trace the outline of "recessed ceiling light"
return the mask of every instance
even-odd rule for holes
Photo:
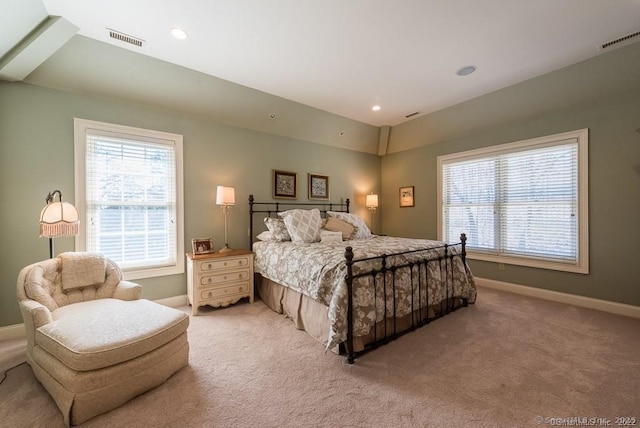
[[[373,111],[378,111],[382,108],[378,105],[374,105],[372,108]]]
[[[171,30],[171,34],[174,35],[172,36],[178,39],[185,39],[189,36],[188,35],[185,30],[182,29],[177,27],[173,27]]]
[[[476,66],[471,65],[469,66],[465,66],[457,70],[456,74],[459,76],[466,76],[471,74],[475,72],[476,70]]]

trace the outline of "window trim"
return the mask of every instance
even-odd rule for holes
[[[176,264],[171,266],[138,269],[123,271],[124,280],[131,280],[164,276],[184,273],[184,203],[183,180],[183,135],[152,130],[89,120],[74,117],[74,167],[75,205],[81,213],[81,217],[87,213],[86,194],[86,137],[88,128],[109,132],[132,135],[144,138],[150,138],[171,141],[175,145],[176,197]],[[80,232],[75,238],[75,247],[77,251],[86,251],[86,228],[81,225]]]
[[[443,240],[443,164],[452,161],[470,160],[491,155],[510,153],[536,148],[553,146],[563,141],[574,139],[578,142],[578,223],[577,232],[578,236],[577,257],[577,262],[567,262],[551,260],[540,258],[534,258],[488,254],[467,248],[467,256],[472,259],[515,265],[585,274],[589,274],[589,250],[588,173],[588,128],[530,139],[445,155],[437,156],[437,236],[439,240]]]

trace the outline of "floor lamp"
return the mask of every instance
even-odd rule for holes
[[[225,222],[225,243],[224,247],[219,252],[225,252],[232,251],[228,244],[228,235],[227,218],[230,208],[230,206],[235,205],[235,189],[232,187],[217,186],[216,204],[221,205],[223,210]]]
[[[71,204],[67,202],[62,202],[62,194],[60,190],[55,190],[47,194],[45,207],[41,211],[39,224],[40,226],[40,237],[49,237],[50,258],[54,257],[54,249],[53,238],[63,236],[74,236],[78,234],[79,230],[79,215],[75,207]],[[53,201],[57,194],[58,202]]]
[[[373,230],[373,216],[378,207],[378,196],[379,195],[371,193],[373,194],[366,195],[365,204],[366,208],[370,210],[370,216],[371,220],[370,220],[372,232]]]

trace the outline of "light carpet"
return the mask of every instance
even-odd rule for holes
[[[224,309],[207,309],[191,319],[189,330],[190,364],[159,387],[136,398],[121,407],[84,423],[83,427],[457,427],[513,427],[558,425],[558,421],[588,421],[575,418],[601,418],[616,427],[616,417],[631,417],[640,425],[640,320],[483,288],[476,302],[357,359],[355,366],[346,364],[345,359],[328,351],[304,332],[296,330],[291,321],[271,311],[259,300],[252,304],[242,303]],[[63,420],[52,399],[37,381],[26,363],[5,371],[24,359],[24,339],[0,343],[0,380],[7,374],[0,386],[0,427],[64,427]]]

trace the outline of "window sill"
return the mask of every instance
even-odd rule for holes
[[[530,258],[522,258],[510,256],[501,256],[488,254],[467,250],[467,258],[470,259],[521,266],[560,271],[583,274],[589,274],[589,266],[585,263],[564,262]]]
[[[173,275],[180,274],[184,273],[184,263],[179,263],[175,266],[164,267],[160,268],[140,269],[127,271],[123,271],[123,279],[130,281],[139,279],[150,278]]]

